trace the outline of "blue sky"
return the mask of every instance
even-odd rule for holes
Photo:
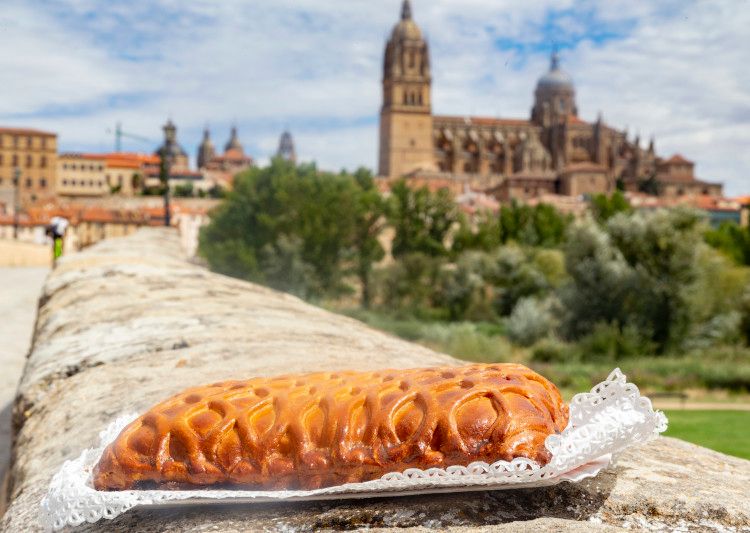
[[[168,115],[177,123],[180,142],[194,156],[203,126],[209,123],[216,145],[226,142],[231,124],[236,123],[248,152],[262,162],[275,150],[279,135],[286,126],[294,133],[300,155],[330,169],[375,166],[383,43],[399,15],[400,0],[373,2],[362,0],[130,0],[5,0],[0,20],[0,68],[5,75],[0,114],[1,124],[36,127],[58,131],[62,150],[110,150],[114,142],[110,132],[120,120],[124,129],[157,142]],[[576,81],[581,116],[592,121],[601,110],[606,121],[646,140],[654,134],[658,152],[665,156],[678,151],[695,160],[700,178],[726,181],[728,193],[750,192],[750,69],[746,68],[750,51],[750,4],[747,0],[677,1],[610,0],[606,2],[559,0],[412,0],[415,18],[429,39],[432,53],[434,113],[527,118],[536,79],[547,69],[550,49],[559,48],[565,68]],[[125,149],[149,151],[154,148],[148,143],[126,140]]]

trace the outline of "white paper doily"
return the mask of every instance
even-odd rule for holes
[[[525,488],[555,484],[564,481],[576,481],[593,476],[608,466],[613,456],[630,446],[648,441],[667,429],[667,420],[664,414],[653,410],[650,400],[641,396],[637,387],[629,383],[619,369],[615,369],[606,380],[593,388],[590,393],[577,394],[571,401],[569,424],[562,433],[548,437],[545,444],[552,455],[551,461],[543,467],[528,459],[520,458],[492,463],[475,462],[465,466],[454,466],[443,469],[414,469],[386,474],[381,479],[313,490],[261,491],[226,490],[136,490],[105,492],[93,489],[91,472],[105,448],[136,415],[120,417],[101,433],[99,447],[85,450],[76,460],[66,461],[51,481],[47,494],[41,503],[41,521],[48,531],[116,517],[135,507],[189,505],[204,503],[246,503],[285,500],[291,501],[378,497],[461,491]]]

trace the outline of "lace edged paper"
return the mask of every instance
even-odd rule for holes
[[[447,468],[413,469],[390,473],[377,480],[311,490],[260,491],[224,490],[191,490],[187,491],[137,490],[110,492],[96,491],[92,484],[92,471],[103,451],[137,415],[119,417],[100,433],[99,447],[85,450],[77,459],[66,461],[52,479],[46,495],[41,503],[41,522],[48,531],[116,517],[137,506],[192,505],[202,503],[241,503],[286,500],[292,501],[354,498],[479,490],[521,488],[556,484],[565,481],[575,482],[595,475],[609,464],[614,456],[629,446],[647,442],[666,430],[667,420],[664,414],[653,410],[650,400],[642,396],[635,385],[628,383],[620,370],[616,368],[606,380],[594,387],[590,392],[576,395],[571,402],[569,424],[562,433],[548,437],[545,444],[552,454],[551,462],[542,467],[533,461],[523,458],[491,463],[475,462],[465,466],[452,466]]]

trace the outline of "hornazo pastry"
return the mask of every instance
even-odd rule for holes
[[[364,372],[327,372],[225,382],[189,389],[161,403],[127,426],[104,452],[92,476],[97,490],[121,490],[135,488],[177,488],[309,489],[375,479],[389,472],[468,464],[476,460],[490,462],[525,457],[545,465],[551,457],[543,442],[550,435],[563,430],[568,423],[568,410],[555,386],[543,377],[520,364],[481,364],[456,367]]]

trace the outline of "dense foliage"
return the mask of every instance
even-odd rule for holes
[[[311,165],[294,166],[276,159],[268,168],[253,169],[236,177],[234,188],[201,233],[200,251],[215,270],[317,300],[336,301],[348,293],[358,293],[361,305],[390,318],[394,330],[413,328],[416,323],[443,325],[426,331],[436,337],[455,334],[472,358],[480,357],[475,352],[507,354],[511,346],[528,351],[530,359],[546,364],[609,363],[652,354],[665,359],[730,347],[747,368],[747,345],[750,340],[750,298],[749,279],[750,239],[746,229],[728,225],[710,231],[700,213],[684,209],[635,212],[620,193],[592,198],[590,215],[575,221],[548,205],[529,206],[511,203],[496,213],[462,214],[447,193],[409,188],[403,181],[394,185],[388,198],[380,195],[368,171],[334,174],[321,172]],[[482,332],[485,325],[494,331],[489,338]],[[740,387],[750,383],[738,376]],[[391,257],[385,259],[389,241]]]
[[[212,222],[200,234],[200,251],[215,271],[261,283],[305,297],[341,294],[350,290],[344,278],[353,269],[364,285],[368,285],[372,264],[382,257],[382,249],[377,239],[377,225],[381,216],[382,202],[368,173],[360,170],[354,175],[319,172],[314,165],[295,166],[280,159],[274,159],[269,167],[252,169],[237,176],[225,202],[212,214]]]

